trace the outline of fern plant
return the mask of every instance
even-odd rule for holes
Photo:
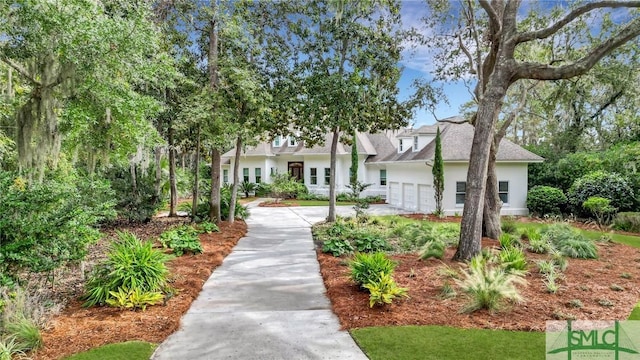
[[[455,279],[454,280],[468,298],[468,302],[462,309],[463,312],[472,312],[481,309],[487,309],[492,312],[502,309],[506,301],[521,302],[523,298],[517,288],[518,285],[524,285],[528,282],[523,278],[523,273],[518,271],[509,272],[482,259],[471,262],[467,270],[462,273],[463,277],[459,280]]]
[[[377,275],[377,279],[362,286],[370,291],[370,307],[377,305],[391,304],[394,299],[398,297],[408,298],[407,289],[405,288],[398,287],[395,281],[390,274],[381,272]]]
[[[387,274],[391,276],[397,264],[393,261],[387,258],[385,254],[381,252],[374,253],[356,253],[353,259],[349,262],[350,274],[352,280],[357,284],[363,287],[365,284],[378,282],[381,273]]]

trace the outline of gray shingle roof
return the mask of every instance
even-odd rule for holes
[[[474,127],[467,123],[458,124],[446,123],[439,123],[428,128],[422,127],[413,132],[426,131],[431,131],[439,126],[441,130],[442,152],[442,157],[445,162],[468,161],[470,155],[474,132]],[[497,156],[497,161],[536,162],[542,161],[542,158],[519,146],[504,138],[500,144]],[[395,152],[383,157],[373,160],[373,162],[392,162],[415,161],[426,161],[434,159],[435,145],[435,141],[432,141],[419,151],[415,152],[410,148],[402,153]]]

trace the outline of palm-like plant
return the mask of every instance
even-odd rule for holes
[[[246,181],[244,181],[240,184],[239,189],[240,191],[244,193],[246,198],[248,198],[250,193],[255,191],[256,189],[256,184]]]

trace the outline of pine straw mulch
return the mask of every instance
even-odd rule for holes
[[[395,300],[392,304],[380,307],[369,308],[368,293],[359,289],[349,278],[349,271],[344,258],[337,258],[318,250],[318,256],[325,285],[334,311],[338,316],[343,330],[372,326],[422,325],[444,325],[462,328],[478,328],[535,331],[545,331],[545,321],[573,318],[582,319],[626,319],[640,299],[640,249],[613,243],[600,243],[599,247],[599,259],[593,260],[570,259],[560,291],[555,294],[547,293],[542,276],[538,274],[535,265],[536,260],[544,259],[545,255],[527,253],[529,264],[528,285],[520,290],[527,302],[512,305],[500,312],[492,314],[485,310],[468,314],[459,312],[465,302],[464,296],[459,293],[454,299],[441,299],[440,295],[445,279],[438,273],[438,269],[445,265],[458,269],[464,265],[451,260],[456,249],[448,249],[443,260],[419,260],[417,254],[407,254],[390,256],[399,263],[393,276],[399,286],[408,288],[409,300]],[[484,239],[483,246],[496,246],[497,242]],[[582,307],[576,307],[577,300],[581,301]]]
[[[44,347],[32,356],[35,360],[58,359],[106,344],[135,340],[160,343],[178,328],[181,317],[188,309],[193,300],[197,297],[204,283],[209,277],[214,269],[221,264],[225,256],[229,254],[240,238],[246,233],[247,227],[243,221],[237,221],[232,224],[226,222],[222,223],[219,233],[203,234],[199,236],[205,252],[197,255],[187,255],[173,259],[168,264],[171,275],[171,286],[179,290],[175,296],[167,300],[164,305],[151,306],[144,311],[123,311],[115,308],[105,307],[84,308],[78,298],[82,293],[81,269],[74,269],[56,279],[56,289],[53,289],[53,296],[70,299],[64,310],[50,321],[47,328],[43,333]],[[155,239],[166,229],[177,224],[186,223],[186,219],[174,218],[156,218],[148,224],[122,226],[118,229],[131,231],[143,239]],[[105,256],[109,241],[115,237],[115,229],[106,230],[108,236],[91,249],[85,270]]]

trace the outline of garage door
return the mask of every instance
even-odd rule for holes
[[[389,185],[389,204],[393,205],[394,206],[401,206],[400,199],[400,188],[399,183],[395,182],[390,182]]]
[[[410,183],[404,183],[403,186],[403,204],[402,208],[406,209],[407,210],[415,210],[416,208],[416,203],[415,188],[414,184]]]
[[[418,211],[426,214],[432,212],[434,207],[430,204],[434,201],[433,196],[431,189],[431,186],[422,184],[418,184]]]

